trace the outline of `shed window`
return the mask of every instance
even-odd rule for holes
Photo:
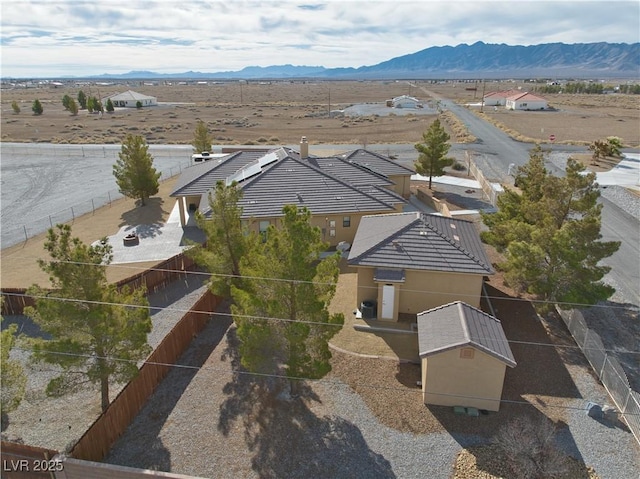
[[[460,351],[460,358],[463,359],[473,359],[474,357],[474,349],[472,348],[462,348]]]
[[[350,216],[344,216],[343,219],[343,227],[347,228],[351,226],[351,221]]]

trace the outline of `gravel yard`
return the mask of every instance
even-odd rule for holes
[[[350,477],[450,478],[457,455],[463,448],[487,444],[498,426],[509,418],[524,414],[537,418],[548,416],[559,426],[559,446],[572,456],[581,472],[591,465],[600,478],[634,477],[640,465],[637,443],[622,424],[608,425],[589,418],[583,409],[588,401],[607,403],[607,394],[591,375],[581,354],[572,349],[537,347],[517,344],[513,347],[519,366],[508,374],[505,396],[514,400],[503,405],[500,413],[474,418],[456,416],[449,408],[424,406],[415,382],[419,375],[419,366],[399,365],[392,361],[361,358],[334,352],[333,371],[323,380],[309,383],[300,399],[288,401],[267,393],[264,387],[251,376],[240,372],[234,328],[228,316],[216,316],[194,341],[179,363],[182,367],[174,368],[124,435],[115,445],[106,459],[110,463],[208,477]],[[543,326],[520,317],[511,322],[513,327],[522,322],[522,334],[544,334]],[[513,301],[498,301],[499,312],[507,313]],[[517,376],[519,367],[530,381],[532,373],[538,379],[528,384]],[[571,344],[564,331],[557,331],[559,344]],[[497,470],[490,464],[479,465],[486,474]],[[468,472],[454,477],[477,477]]]

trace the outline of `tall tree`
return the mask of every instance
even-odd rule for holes
[[[69,98],[68,106],[67,108],[71,114],[73,116],[77,116],[78,112],[78,106],[76,102],[73,98]]]
[[[106,109],[106,111],[110,113],[113,112],[114,112],[115,109],[112,100],[109,98],[108,98],[105,105]]]
[[[194,153],[200,153],[204,151],[211,151],[213,139],[209,133],[207,126],[205,122],[200,119],[197,123],[195,130],[194,137],[192,144]]]
[[[532,151],[529,163],[520,169],[517,178],[522,194],[508,190],[498,198],[498,213],[481,215],[489,230],[481,234],[483,239],[505,254],[505,261],[498,266],[504,270],[506,281],[518,291],[530,293],[543,300],[539,309],[546,312],[554,303],[581,304],[594,304],[611,296],[615,290],[600,280],[611,268],[599,264],[601,260],[613,254],[619,248],[620,242],[602,242],[600,233],[602,204],[596,203],[600,194],[593,173],[585,174],[585,167],[573,159],[569,160],[563,177],[550,175],[544,167],[544,157],[538,146]]]
[[[11,104],[12,109],[14,114],[19,114],[21,111],[20,107],[17,102],[18,101],[13,100]]]
[[[430,126],[428,130],[423,134],[423,143],[417,143],[414,147],[419,153],[419,157],[415,164],[417,173],[423,175],[429,175],[429,189],[432,189],[432,177],[444,175],[444,168],[453,164],[454,160],[446,156],[450,147],[449,141],[450,137],[446,132],[439,119],[436,119]]]
[[[102,411],[109,406],[109,381],[126,382],[138,373],[137,362],[146,358],[151,349],[147,343],[147,336],[151,329],[151,322],[148,304],[142,289],[118,291],[114,284],[108,284],[106,277],[106,267],[112,258],[110,245],[103,241],[89,247],[76,238],[72,238],[70,225],[58,225],[48,231],[45,248],[51,259],[38,261],[40,268],[48,274],[54,291],[44,290],[36,284],[30,288],[29,294],[37,298],[35,307],[26,308],[25,313],[32,318],[51,339],[37,341],[34,345],[34,359],[59,365],[64,373],[50,381],[47,387],[47,395],[60,396],[77,390],[87,382],[100,384]]]
[[[240,342],[241,363],[252,372],[286,375],[291,378],[289,382],[292,393],[296,394],[298,381],[292,378],[321,378],[331,370],[328,342],[343,324],[344,318],[342,314],[329,315],[327,306],[334,294],[339,271],[337,254],[320,260],[320,254],[327,246],[321,239],[320,229],[310,225],[310,212],[307,208],[298,209],[294,204],[283,207],[284,216],[280,227],[270,226],[265,242],[245,254],[241,262],[240,270],[243,277],[242,288],[232,287],[232,293],[235,303],[232,308]]]
[[[219,180],[213,193],[209,192],[208,199],[211,212],[210,218],[205,218],[200,215],[196,216],[198,225],[205,233],[207,239],[204,246],[198,245],[188,250],[188,254],[199,264],[205,267],[212,275],[209,286],[212,293],[223,297],[230,297],[232,285],[240,288],[241,282],[240,262],[245,253],[254,246],[255,238],[243,227],[241,219],[242,209],[238,204],[242,196],[242,191],[235,183],[228,185]]]
[[[69,104],[72,99],[68,94],[65,94],[62,99],[62,104],[65,109],[65,110],[69,110]]]
[[[35,115],[41,115],[43,112],[43,107],[39,99],[35,99],[33,102],[32,106],[32,110]]]
[[[87,98],[85,93],[81,90],[78,92],[77,99],[81,109],[87,109]]]
[[[1,383],[0,392],[1,400],[0,407],[3,415],[16,409],[19,405],[24,396],[26,381],[26,376],[20,363],[16,360],[10,358],[10,353],[15,343],[15,335],[17,327],[14,323],[1,331],[0,366]],[[4,321],[1,317],[0,321]]]
[[[128,197],[140,200],[142,205],[145,205],[146,199],[158,192],[159,188],[159,179],[161,175],[153,166],[153,158],[148,152],[148,146],[142,137],[129,134],[123,142],[119,158],[113,168],[113,173],[120,191],[124,195]]]

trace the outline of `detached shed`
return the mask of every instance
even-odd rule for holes
[[[402,95],[392,99],[392,106],[395,108],[421,108],[422,106],[421,102],[416,98],[406,95]]]
[[[506,367],[515,367],[516,363],[499,320],[490,315],[459,300],[421,313],[417,315],[418,327],[419,352],[422,368],[422,385],[424,404],[471,407],[493,411],[499,410]]]

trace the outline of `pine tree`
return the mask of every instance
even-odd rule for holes
[[[242,208],[238,204],[242,197],[242,190],[234,184],[228,185],[219,180],[213,193],[209,193],[208,199],[211,211],[210,218],[205,218],[200,215],[196,216],[198,226],[205,232],[206,241],[204,246],[198,245],[188,250],[188,254],[200,265],[204,266],[212,275],[209,286],[212,293],[226,298],[230,297],[232,285],[237,287],[241,286],[240,269],[240,263],[242,258],[255,242],[255,238],[241,225]]]
[[[423,175],[429,175],[429,189],[432,189],[432,177],[444,175],[444,168],[453,164],[454,160],[446,156],[449,150],[450,146],[448,142],[451,137],[445,131],[438,118],[430,126],[428,130],[423,135],[423,143],[417,143],[414,147],[419,153],[419,157],[415,164],[417,173]]]
[[[211,151],[213,139],[209,133],[207,126],[205,122],[200,119],[197,123],[192,144],[195,153],[200,153],[206,151]]]
[[[0,350],[1,360],[0,366],[1,382],[0,392],[1,400],[0,407],[3,415],[16,409],[19,405],[24,396],[26,381],[26,376],[20,363],[16,360],[10,359],[10,353],[15,343],[15,335],[17,327],[14,323],[1,331],[1,346]],[[0,321],[5,320],[0,317]]]
[[[63,97],[62,101],[63,107],[66,109],[64,110],[69,110],[69,106],[70,102],[72,99],[68,94],[65,94]]]
[[[243,278],[242,287],[232,287],[232,295],[235,302],[232,309],[237,327],[237,334],[241,342],[240,351],[242,365],[251,371],[272,374],[281,374],[289,377],[291,390],[295,395],[298,382],[295,378],[309,378],[316,379],[324,377],[331,369],[328,342],[339,330],[344,320],[342,314],[330,315],[327,306],[334,294],[339,271],[337,254],[321,260],[318,255],[328,246],[321,240],[320,229],[310,225],[310,211],[305,208],[299,209],[294,205],[288,205],[283,208],[284,217],[279,228],[271,226],[268,230],[265,242],[260,246],[247,251],[241,262],[240,268]]]
[[[107,283],[105,267],[111,262],[111,247],[104,240],[93,246],[84,245],[78,238],[72,238],[70,225],[58,225],[48,231],[45,248],[51,259],[38,261],[40,268],[48,274],[53,290],[44,290],[36,284],[29,289],[29,294],[37,299],[35,307],[25,308],[25,314],[31,317],[51,339],[35,341],[33,355],[35,360],[58,365],[65,371],[49,382],[46,394],[57,397],[76,391],[87,381],[100,384],[102,411],[108,407],[110,381],[127,382],[138,373],[137,361],[145,359],[150,351],[146,338],[151,329],[151,322],[148,304],[142,289],[117,291],[115,285]]]
[[[77,98],[79,104],[81,109],[87,109],[87,98],[85,94],[81,89],[78,93]]]
[[[69,98],[68,107],[67,107],[70,112],[72,116],[77,116],[78,112],[78,106],[76,102],[73,98]]]
[[[610,268],[599,264],[601,260],[612,255],[619,248],[620,242],[602,242],[600,233],[602,205],[597,203],[599,195],[594,173],[584,174],[585,167],[573,159],[568,160],[565,177],[551,176],[544,167],[544,156],[538,147],[532,151],[529,163],[519,170],[517,179],[522,195],[508,189],[498,200],[498,213],[481,215],[489,231],[482,233],[482,239],[505,254],[505,261],[498,266],[504,270],[506,281],[518,291],[531,293],[543,301],[539,307],[540,311],[547,311],[554,303],[565,304],[594,304],[611,296],[615,290],[601,281]]]
[[[41,115],[43,112],[43,107],[39,99],[35,99],[33,102],[32,106],[32,110],[35,115]]]
[[[109,97],[106,102],[106,111],[110,113],[114,112],[115,109],[112,101]]]
[[[124,195],[128,197],[140,200],[143,207],[146,203],[146,199],[158,192],[159,188],[159,178],[161,175],[153,166],[153,158],[148,152],[148,146],[142,137],[129,134],[123,142],[119,158],[113,168],[113,172],[120,192]]]

